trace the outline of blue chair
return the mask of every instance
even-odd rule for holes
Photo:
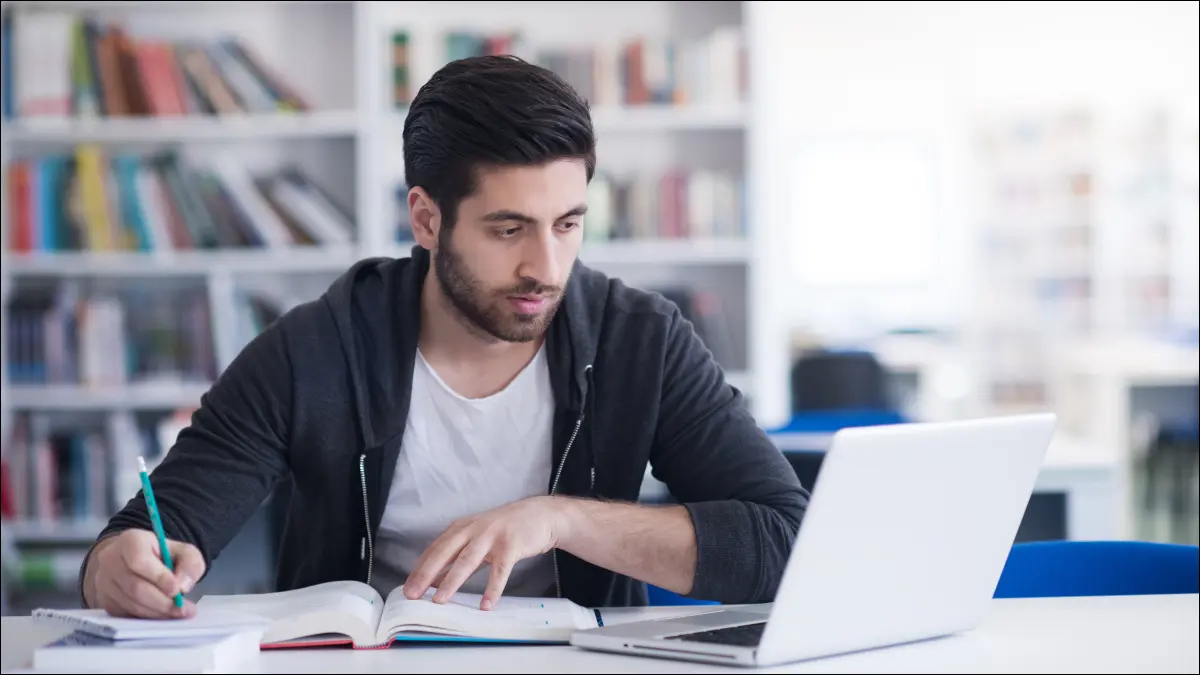
[[[720,603],[716,601],[699,600],[688,598],[668,590],[655,586],[651,584],[647,584],[649,606],[709,605],[719,605]]]
[[[886,409],[863,408],[837,409],[795,412],[786,424],[775,428],[767,429],[767,434],[794,434],[813,433],[817,434],[832,433],[844,428],[902,424],[910,421],[906,416],[897,411]]]
[[[1050,541],[1022,543],[1013,545],[994,594],[995,598],[1013,598],[1200,593],[1200,547],[1188,545],[1133,541]]]

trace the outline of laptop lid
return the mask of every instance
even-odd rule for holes
[[[819,474],[758,652],[758,663],[765,665],[906,642],[973,629],[982,621],[1022,519],[1054,431],[1057,416],[1049,413],[940,423],[923,423],[845,429],[835,434]]]

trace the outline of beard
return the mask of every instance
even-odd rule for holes
[[[433,262],[434,272],[445,296],[459,315],[470,327],[498,341],[517,343],[532,342],[544,334],[557,312],[563,296],[562,287],[542,284],[536,280],[526,278],[514,286],[498,289],[488,289],[451,245],[449,236],[439,237],[438,250]],[[521,295],[538,295],[546,298],[545,307],[538,314],[526,314],[513,311],[507,298]]]

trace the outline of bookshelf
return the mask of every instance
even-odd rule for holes
[[[15,119],[5,125],[5,132],[12,144],[25,145],[41,142],[57,144],[100,143],[140,144],[187,143],[206,141],[228,142],[258,139],[276,139],[282,141],[311,138],[353,138],[357,134],[358,118],[354,111],[333,111],[289,115],[249,114],[239,118],[165,119],[138,119],[66,120],[59,122],[30,123]]]
[[[457,49],[499,45],[560,71],[592,100],[602,178],[589,224],[593,230],[580,255],[585,262],[640,287],[695,291],[698,323],[733,384],[743,390],[755,411],[784,392],[763,392],[754,371],[764,339],[758,328],[771,317],[754,268],[764,242],[751,214],[748,149],[753,97],[743,90],[750,43],[742,38],[743,3],[661,1],[602,7],[597,3],[495,3],[255,2],[3,2],[5,23],[34,23],[38,47],[5,36],[5,83],[22,82],[24,48],[41,55],[42,87],[13,87],[15,105],[26,95],[73,101],[79,89],[71,79],[71,17],[87,17],[98,27],[117,26],[135,56],[140,44],[175,53],[177,65],[199,44],[211,59],[234,37],[274,79],[226,81],[245,110],[218,112],[213,93],[177,74],[177,100],[143,93],[140,115],[29,117],[4,115],[0,146],[5,207],[0,211],[3,354],[3,437],[7,444],[17,426],[103,432],[115,423],[171,435],[181,413],[197,405],[211,378],[197,375],[195,350],[204,354],[212,376],[273,316],[317,295],[354,261],[371,255],[405,256],[401,138],[406,101],[397,97],[396,76],[401,71],[409,97]],[[145,288],[207,300],[195,303],[191,330],[144,328],[168,354],[143,375],[80,377],[59,345],[54,368],[46,368],[45,353],[13,353],[13,330],[34,330],[11,307],[17,299],[42,312],[71,303],[119,299],[116,322],[88,329],[92,345],[123,344],[143,306],[129,294]],[[85,183],[80,166],[110,169],[90,181],[119,206],[124,182],[130,182],[144,217],[112,212],[100,235],[37,188]],[[8,522],[8,535],[19,542],[83,543],[108,514],[104,508],[74,517],[25,514]],[[645,64],[640,94],[623,91],[613,80],[623,56]],[[171,195],[207,212],[208,230],[190,222]],[[176,176],[208,188],[180,197],[169,190]],[[683,75],[666,66],[670,45],[691,68]],[[661,219],[672,223],[670,233],[632,224]],[[24,369],[12,378],[13,364],[58,371],[53,378]],[[304,102],[297,110],[277,105],[291,92]],[[397,63],[397,35],[404,36],[403,62]],[[57,225],[46,231],[28,224],[48,221]],[[28,178],[15,192],[12,175]],[[489,36],[509,36],[511,43],[488,41]],[[25,207],[11,197],[28,193]],[[222,59],[217,69],[240,67]]]
[[[1200,124],[1185,106],[1110,107],[1078,105],[1020,111],[980,120],[978,194],[982,261],[975,331],[983,414],[1052,409],[1060,415],[1059,434],[1080,443],[1109,466],[1114,536],[1192,543],[1195,519],[1197,470],[1194,437],[1159,447],[1153,437],[1161,427],[1168,436],[1195,425],[1198,351],[1197,330],[1198,225],[1197,152]]]
[[[1158,342],[1196,349],[1197,257],[1196,119],[1169,107],[1126,110],[1066,106],[981,119],[977,127],[979,242],[982,264],[974,327],[989,366],[981,374],[987,411],[1016,412],[1053,405],[1058,399],[1055,375],[1063,358],[1073,359],[1097,340],[1146,345],[1124,358],[1135,358]]]

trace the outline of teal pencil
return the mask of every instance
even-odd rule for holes
[[[138,459],[143,490],[153,528],[158,540],[164,564],[169,570],[174,571],[172,562],[160,516],[143,457],[139,456]],[[176,607],[183,607],[184,601],[181,593],[177,593],[174,599]]]

